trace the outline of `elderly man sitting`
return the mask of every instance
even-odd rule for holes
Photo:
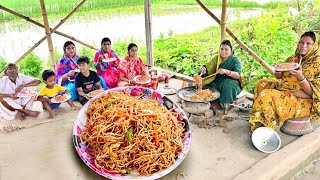
[[[33,89],[34,90],[36,85],[40,84],[40,80],[32,77],[27,76],[22,74],[18,74],[18,68],[14,63],[9,63],[6,67],[4,71],[5,76],[0,79],[0,116],[7,120],[12,120],[16,118],[20,119],[22,122],[26,116],[37,117],[40,112],[31,110],[33,103],[34,96],[26,97],[17,97],[17,94],[23,90],[25,91]]]

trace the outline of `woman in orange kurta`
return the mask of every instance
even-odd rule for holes
[[[294,119],[299,120],[304,119],[309,116],[313,125],[319,119],[320,115],[320,61],[319,40],[319,36],[313,32],[306,32],[301,36],[294,55],[288,58],[285,62],[293,62],[301,64],[299,70],[293,70],[285,72],[279,72],[275,71],[274,74],[276,78],[263,79],[256,84],[254,94],[255,98],[253,106],[253,110],[249,121],[251,124],[251,129],[252,131],[261,126],[264,126],[275,129],[279,127],[280,122],[283,122],[289,119]]]

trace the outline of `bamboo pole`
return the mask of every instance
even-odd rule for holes
[[[43,19],[44,23],[45,31],[48,45],[49,51],[51,62],[51,66],[53,71],[55,71],[56,67],[55,69],[55,64],[54,51],[52,42],[51,33],[49,26],[49,24],[47,14],[46,7],[44,1],[45,0],[40,0],[40,4],[42,12]]]
[[[154,66],[153,55],[153,50],[152,33],[152,17],[151,8],[151,4],[150,0],[145,0],[145,21],[146,37],[147,55],[147,63],[150,65]]]
[[[1,9],[14,15],[34,24],[40,27],[44,28],[46,27],[42,24],[30,18],[16,12],[5,7],[1,5],[0,4],[0,9]],[[70,39],[79,43],[92,49],[99,50],[99,49],[93,46],[81,41],[82,40],[77,39],[74,37],[61,32],[56,30],[57,31],[53,31],[52,28],[50,28],[51,32]]]
[[[269,65],[260,57],[248,47],[240,40],[236,37],[234,33],[226,27],[226,32],[239,44],[241,48],[248,52],[249,56],[250,55],[258,62],[264,67],[272,74],[273,74],[273,71]],[[219,25],[221,23],[219,19],[209,10],[208,9],[200,0],[194,0],[214,19]]]
[[[87,0],[84,0],[79,4],[59,23],[50,31],[50,35],[51,34],[56,31],[56,29],[62,25],[78,8]],[[17,60],[13,63],[16,64],[18,63],[23,59],[38,46],[46,39],[46,36],[45,36],[41,39],[32,47]],[[1,73],[0,76],[1,77],[5,74],[3,73]]]
[[[82,4],[83,4],[88,0],[82,0],[69,14],[56,25],[52,30],[53,32],[57,30],[55,29],[58,29],[71,15],[75,13]]]
[[[227,17],[226,14],[227,10],[227,6],[228,0],[223,0],[222,5],[221,20],[221,41],[225,39],[226,39],[226,21]]]

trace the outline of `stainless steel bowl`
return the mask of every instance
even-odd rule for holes
[[[237,106],[241,112],[251,112],[252,110],[252,105],[247,103],[240,103],[242,104],[238,104]]]

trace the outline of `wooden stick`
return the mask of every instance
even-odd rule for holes
[[[227,10],[227,6],[228,0],[223,0],[222,5],[221,20],[221,41],[225,40],[226,38],[226,21],[227,17],[226,14]]]
[[[152,17],[151,8],[151,4],[150,0],[145,0],[145,19],[146,37],[147,55],[147,60],[148,64],[153,66],[154,65],[153,58],[153,54],[152,31]]]
[[[87,1],[88,0],[82,0],[69,14],[56,25],[52,30],[53,31],[54,31],[60,27],[69,17],[77,11],[79,7]]]
[[[204,81],[218,74],[218,72],[214,73],[203,78],[202,77],[203,81]]]
[[[1,5],[0,4],[0,9],[1,9],[14,15],[16,15],[16,16],[26,20],[27,21],[32,23],[40,27],[44,28],[44,25],[30,18],[16,12]],[[93,46],[81,41],[82,40],[77,39],[74,37],[61,32],[62,31],[53,31],[50,27],[50,31],[53,33],[55,33],[62,36],[70,39],[79,43],[92,49],[99,50],[99,49]]]
[[[51,62],[51,66],[53,71],[55,72],[55,64],[54,51],[52,41],[51,34],[52,32],[50,31],[49,24],[48,20],[47,13],[45,5],[44,0],[40,0],[40,4],[42,12],[42,13],[44,24],[46,35],[49,51]]]
[[[240,40],[236,37],[234,33],[226,27],[226,30],[231,37],[239,44],[241,48],[248,52],[249,56],[250,55],[258,62],[264,67],[272,74],[273,74],[273,71],[269,65],[260,57],[248,47]],[[199,0],[194,0],[214,19],[219,25],[221,23],[219,19]]]

